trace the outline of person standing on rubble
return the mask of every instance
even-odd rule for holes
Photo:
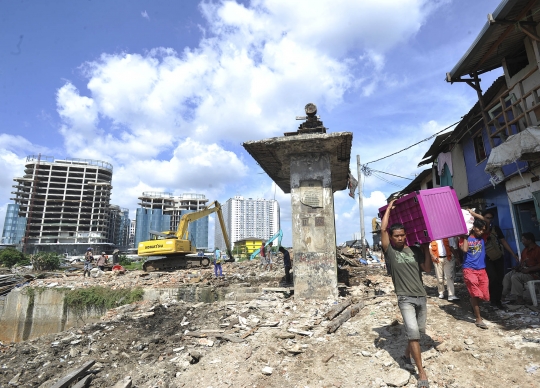
[[[427,294],[424,288],[421,273],[423,271],[429,273],[431,269],[431,258],[426,244],[422,248],[406,246],[406,237],[404,225],[397,223],[388,227],[390,215],[395,200],[391,200],[386,210],[381,223],[381,238],[382,248],[389,263],[392,280],[398,300],[398,306],[402,315],[408,342],[403,358],[408,365],[412,357],[418,370],[418,387],[429,387],[427,376],[422,364],[420,343],[421,333],[425,333],[427,313]]]
[[[223,277],[222,270],[222,261],[221,252],[218,247],[215,249],[214,260],[214,269],[215,277],[218,278],[218,269],[219,271],[219,277]]]
[[[119,263],[119,250],[117,249],[116,248],[113,252],[112,262],[113,264],[114,265]]]
[[[98,259],[96,264],[101,271],[104,271],[105,269],[105,265],[106,265],[108,261],[108,257],[106,256],[105,252],[102,252],[101,256]]]
[[[267,248],[265,254],[266,252],[265,270],[267,270],[268,266],[270,271],[272,271],[272,253],[273,255],[272,248],[273,244],[274,243],[270,242]]]
[[[83,273],[83,277],[86,277],[88,273],[88,277],[90,277],[90,271],[92,270],[93,266],[92,264],[94,260],[91,248],[88,248],[85,254],[84,269]]]
[[[285,274],[285,280],[287,284],[291,284],[291,278],[290,271],[292,267],[291,265],[291,261],[289,252],[283,246],[279,246],[279,250],[283,255],[283,259]]]
[[[264,267],[266,261],[265,246],[265,245],[263,241],[259,250],[260,258],[260,269],[262,270]]]
[[[475,218],[485,222],[486,227],[482,237],[484,241],[484,248],[486,257],[485,264],[485,268],[489,281],[489,287],[490,303],[492,307],[502,310],[506,310],[502,303],[503,285],[503,281],[505,274],[505,261],[503,248],[511,255],[517,264],[519,261],[519,257],[511,248],[506,240],[503,232],[500,227],[494,224],[495,213],[492,209],[488,209],[479,214],[468,208],[470,214]]]
[[[488,276],[486,272],[486,255],[485,244],[482,236],[485,232],[487,224],[482,220],[475,218],[472,229],[468,237],[460,239],[460,249],[464,252],[463,271],[463,278],[470,296],[470,300],[472,311],[476,318],[475,325],[482,329],[488,329],[488,327],[483,321],[480,312],[480,300],[489,301],[490,297]]]
[[[454,280],[455,266],[455,260],[451,246],[448,238],[441,239],[432,241],[430,245],[430,252],[432,260],[434,264],[437,281],[437,285],[440,299],[444,299],[444,289],[445,291],[444,280],[446,279],[448,294],[448,301],[457,301],[460,299],[455,296]]]

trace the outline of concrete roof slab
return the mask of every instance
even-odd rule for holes
[[[255,141],[250,141],[243,143],[244,147],[276,184],[286,193],[290,193],[290,160],[293,155],[320,153],[326,153],[330,155],[332,174],[332,185],[333,191],[343,190],[347,188],[347,184],[353,136],[351,132],[337,132],[335,133],[326,133],[304,134],[292,136],[277,137]]]

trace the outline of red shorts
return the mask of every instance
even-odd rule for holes
[[[487,274],[485,269],[476,270],[469,268],[463,268],[463,277],[469,293],[471,297],[477,297],[481,299],[486,301],[490,300],[489,289],[489,282]]]

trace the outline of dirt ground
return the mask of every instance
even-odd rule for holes
[[[359,387],[416,386],[416,370],[401,359],[406,343],[401,317],[391,282],[381,267],[371,265],[344,269],[339,278],[350,285],[338,301],[302,301],[289,296],[286,292],[261,292],[252,300],[189,303],[175,300],[138,302],[108,311],[101,323],[91,324],[17,344],[0,344],[0,387],[50,387],[59,379],[88,360],[96,361],[89,371],[92,375],[91,387],[172,387]],[[536,308],[524,306],[510,306],[511,311],[493,310],[487,304],[481,309],[489,330],[475,327],[465,286],[458,282],[456,286],[460,301],[452,303],[437,297],[434,276],[428,275],[423,278],[428,290],[428,330],[422,342],[422,354],[431,387],[540,387],[540,317]],[[324,314],[338,303],[349,300],[362,305],[359,313],[329,335]],[[283,275],[280,268],[247,280],[264,279],[264,284],[278,287]],[[235,271],[246,271],[242,264],[236,264]]]

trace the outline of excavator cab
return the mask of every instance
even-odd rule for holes
[[[143,265],[144,271],[150,271],[162,269],[187,268],[210,265],[210,259],[205,256],[198,256],[197,249],[189,237],[188,227],[191,222],[195,221],[215,212],[224,235],[229,259],[226,261],[235,261],[231,249],[219,202],[215,201],[208,206],[200,211],[184,214],[180,220],[177,231],[162,231],[164,232],[151,231],[150,240],[140,242],[138,246],[138,255],[150,257]]]

